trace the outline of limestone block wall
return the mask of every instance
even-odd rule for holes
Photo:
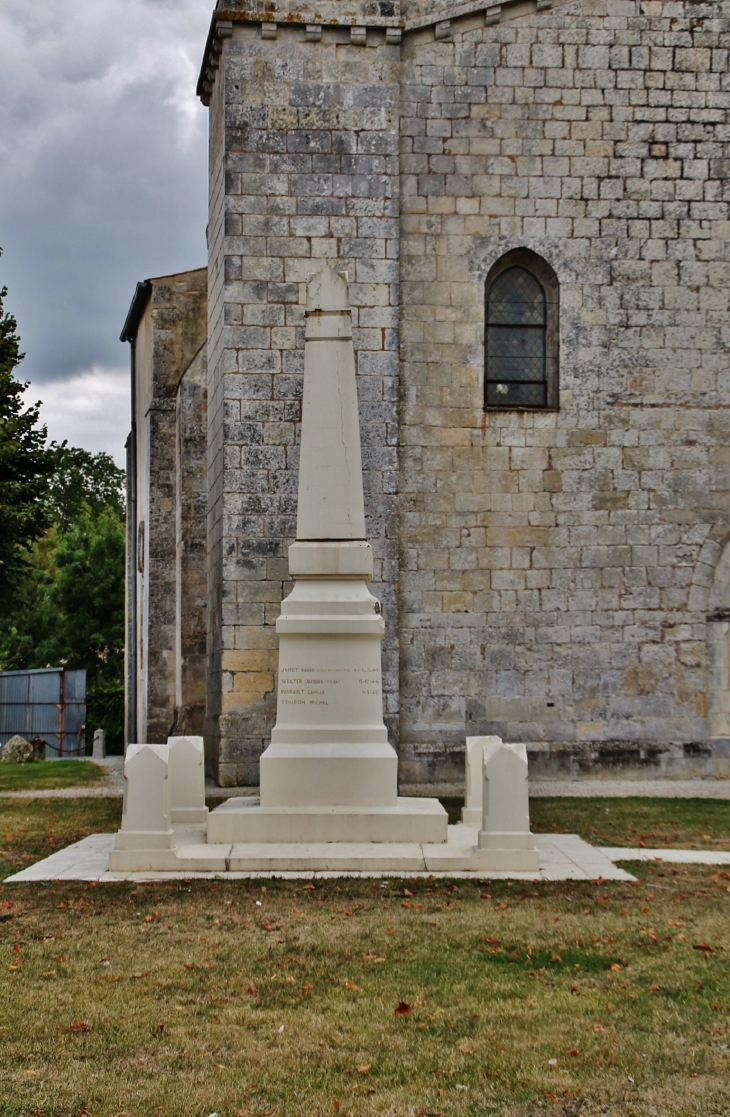
[[[137,620],[136,680],[128,676],[128,685],[137,687],[137,734],[128,722],[127,733],[147,743],[164,743],[176,719],[178,631],[182,628],[199,626],[199,601],[189,593],[178,595],[177,464],[177,395],[180,381],[206,344],[207,273],[205,268],[191,272],[155,278],[140,285],[130,315],[135,321],[133,337],[135,352],[137,451],[137,524],[128,524],[128,585],[130,585],[131,538],[134,531],[137,556],[136,600]],[[182,526],[190,531],[191,512],[189,501]],[[181,473],[189,472],[193,443],[186,449],[188,463]],[[204,518],[198,534],[204,536]]]
[[[730,527],[728,321],[728,21],[723,4],[580,0],[538,12],[526,4],[454,19],[444,39],[423,28],[403,37],[401,85],[401,338],[402,376],[400,506],[401,744],[403,774],[410,780],[457,770],[466,732],[537,742],[700,742],[708,740],[706,618],[711,571]],[[483,411],[484,277],[502,252],[526,246],[547,259],[561,282],[560,410],[555,412]]]
[[[207,681],[207,404],[207,371],[206,348],[204,344],[180,380],[176,397],[176,478],[175,482],[176,562],[175,735],[202,735],[204,731]]]
[[[280,26],[264,38],[261,23],[233,22],[219,46],[219,66],[210,92],[211,146],[209,353],[209,672],[207,734],[216,773],[221,784],[258,783],[258,760],[274,723],[278,648],[274,625],[288,584],[287,547],[294,537],[304,336],[303,317],[306,278],[328,259],[338,259],[350,282],[364,458],[367,530],[375,555],[375,594],[382,600],[388,629],[383,653],[386,715],[392,738],[397,740],[399,683],[396,590],[398,561],[397,516],[398,370],[399,50],[386,42],[385,27],[373,32],[372,49],[352,44],[349,27],[325,27],[313,35],[300,23]]]
[[[464,736],[495,733],[570,757],[623,757],[666,747],[689,757],[713,738],[729,736],[730,490],[728,483],[728,21],[723,3],[593,0],[455,4],[442,0],[219,0],[201,80],[211,128],[208,390],[208,681],[206,739],[220,783],[257,783],[259,757],[274,721],[277,649],[274,625],[287,584],[286,551],[294,531],[303,340],[303,285],[324,258],[338,258],[351,279],[369,533],[376,554],[376,592],[384,602],[386,719],[407,781],[460,774]],[[528,248],[549,263],[560,284],[560,408],[550,411],[484,411],[484,304],[486,274],[504,252]]]

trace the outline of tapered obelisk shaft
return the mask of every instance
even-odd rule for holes
[[[301,447],[298,496],[297,541],[345,541],[365,539],[364,505],[358,407],[350,312],[347,285],[331,268],[326,267],[308,283]]]

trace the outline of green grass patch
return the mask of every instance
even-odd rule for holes
[[[614,798],[535,797],[530,800],[531,827],[534,833],[574,833],[595,845],[658,848],[673,848],[730,850],[730,800],[652,798],[638,797]],[[449,814],[449,824],[460,822],[463,798],[450,797],[440,799]]]
[[[0,791],[18,791],[52,789],[79,788],[104,783],[107,777],[103,768],[88,760],[56,760],[52,761],[33,761],[25,763],[0,763]]]
[[[13,799],[0,800],[0,880],[93,833],[112,832],[119,828],[123,801],[119,798],[27,799]]]
[[[730,801],[709,799],[681,799],[632,797],[628,798],[556,798],[534,798],[530,800],[531,824],[534,832],[575,833],[596,845],[659,848],[677,848],[730,850]]]
[[[727,1111],[730,1015],[730,873],[712,867],[640,865],[642,880],[632,883],[403,880],[186,881],[115,884],[7,885],[0,890],[0,1117],[81,1117],[167,1117],[319,1117],[536,1116],[544,1112],[567,1117],[714,1117]],[[0,839],[6,839],[3,855],[23,865],[93,830],[111,831],[119,824],[120,800],[0,800]]]

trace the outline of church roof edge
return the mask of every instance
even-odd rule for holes
[[[135,338],[154,286],[163,284],[168,281],[178,279],[184,276],[193,276],[199,273],[207,272],[207,266],[151,278],[138,282],[125,321],[120,337],[121,342],[133,342]]]
[[[270,26],[292,24],[302,26],[376,27],[384,28],[394,35],[434,26],[437,38],[448,37],[450,21],[484,11],[487,23],[498,21],[501,8],[516,0],[431,0],[218,0],[211,22],[197,86],[197,95],[208,106],[222,46],[222,40],[232,36],[234,23],[258,23]],[[537,0],[538,9],[551,7],[553,0]]]

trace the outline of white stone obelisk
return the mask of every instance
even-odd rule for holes
[[[260,760],[260,805],[230,800],[208,816],[209,843],[360,843],[447,842],[447,814],[436,799],[397,797],[397,754],[389,743],[383,719],[381,648],[384,624],[379,603],[367,589],[373,572],[373,554],[366,539],[358,407],[351,319],[346,281],[327,265],[308,281],[303,402],[296,542],[289,549],[289,568],[295,587],[283,602],[277,628],[280,643],[277,716],[270,743]]]
[[[372,551],[366,540],[359,423],[351,321],[346,282],[328,266],[308,281],[304,381],[296,543],[289,548],[289,567],[296,586],[283,604],[277,626],[280,642],[277,718],[270,745],[261,759],[261,806],[397,805],[397,755],[389,744],[382,714],[381,643],[384,627],[379,603],[366,588],[373,571]]]

